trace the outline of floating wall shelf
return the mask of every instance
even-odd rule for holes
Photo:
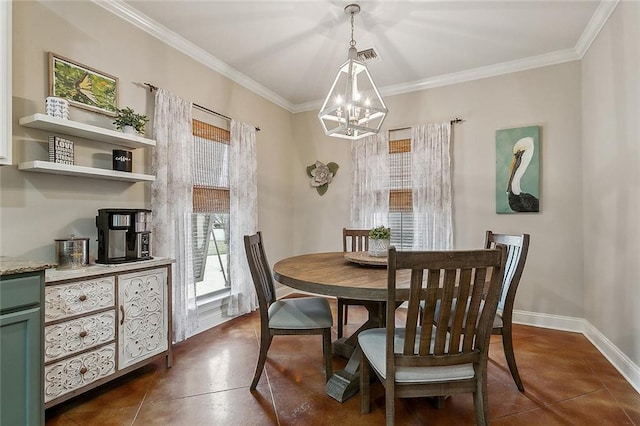
[[[116,171],[104,169],[73,165],[69,165],[37,160],[19,164],[19,170],[45,173],[74,176],[78,176],[122,181],[133,182],[151,182],[155,180],[155,176],[142,174]]]
[[[156,144],[155,140],[146,138],[132,134],[123,133],[118,131],[103,128],[69,120],[53,117],[45,114],[37,113],[19,119],[19,124],[26,127],[75,136],[101,142],[117,145],[131,149],[150,147],[154,147]]]

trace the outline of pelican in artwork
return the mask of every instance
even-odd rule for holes
[[[513,156],[510,168],[510,175],[507,187],[508,200],[510,208],[516,212],[539,212],[539,200],[531,194],[522,191],[521,186],[521,179],[533,157],[534,147],[533,137],[524,137],[517,141],[513,148]]]

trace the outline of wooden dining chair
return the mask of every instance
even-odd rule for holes
[[[503,349],[508,366],[514,381],[520,391],[524,393],[524,387],[517,368],[512,338],[512,319],[515,297],[527,257],[530,238],[530,234],[498,234],[486,230],[485,248],[492,248],[499,244],[505,245],[507,249],[507,257],[503,283],[497,311],[493,324],[492,334],[502,336]]]
[[[260,348],[258,361],[250,390],[255,389],[261,376],[267,357],[268,350],[275,335],[322,335],[326,382],[333,374],[331,343],[331,328],[333,323],[330,305],[326,299],[319,297],[307,297],[277,300],[270,268],[265,254],[261,232],[244,236],[244,244],[249,267],[258,298],[260,317]]]
[[[497,248],[465,251],[397,252],[395,247],[390,248],[388,258],[388,286],[386,328],[376,328],[363,331],[357,336],[362,353],[360,371],[361,413],[370,412],[370,370],[374,371],[385,388],[386,425],[394,425],[395,398],[453,395],[459,393],[473,393],[477,425],[488,425],[487,370],[488,351],[493,321],[498,304],[507,249],[500,244]],[[396,327],[395,305],[405,299],[408,305],[404,327]],[[406,278],[398,278],[398,274],[410,274],[410,283],[405,285]],[[418,321],[421,302],[425,305],[422,321]],[[456,300],[467,300],[466,304],[455,304]],[[491,277],[486,285],[486,277]]]
[[[509,370],[518,389],[524,393],[524,386],[518,371],[514,353],[512,334],[512,319],[514,303],[517,290],[527,257],[530,238],[529,234],[496,234],[491,231],[486,231],[485,248],[492,248],[499,244],[505,245],[507,249],[507,256],[501,293],[495,318],[493,323],[492,334],[502,336],[503,349]]]
[[[368,251],[369,247],[369,230],[357,229],[351,229],[343,228],[343,252],[347,252]],[[341,298],[337,298],[337,337],[339,338],[343,337],[343,327],[348,323],[348,307],[355,305],[363,305],[362,301],[357,299]]]

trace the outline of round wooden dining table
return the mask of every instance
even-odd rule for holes
[[[273,266],[274,276],[277,281],[291,288],[322,295],[376,301],[385,301],[387,297],[387,274],[386,263],[374,265],[368,265],[347,260],[344,252],[328,252],[307,254],[286,258],[278,262]]]
[[[357,336],[359,332],[366,329],[385,326],[385,305],[387,298],[387,271],[386,264],[378,259],[367,259],[366,255],[354,258],[353,254],[342,252],[326,252],[300,255],[279,260],[273,267],[275,280],[289,287],[306,292],[322,295],[362,300],[368,312],[368,320],[355,332],[350,336],[333,341],[333,353],[349,359],[345,369],[335,372],[326,386],[326,392],[340,402],[344,402],[358,391],[359,365],[361,353],[357,344]],[[398,287],[402,286],[403,277],[398,275]],[[347,261],[346,256],[352,259]]]

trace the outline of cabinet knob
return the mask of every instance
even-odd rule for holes
[[[79,296],[79,300],[81,301],[85,301],[87,298],[87,296],[83,294],[84,295]]]
[[[86,337],[88,333],[86,333],[88,332],[84,330],[80,332],[79,335],[82,338]]]
[[[82,374],[85,374],[87,372],[87,368],[83,366],[80,370],[81,375]]]

